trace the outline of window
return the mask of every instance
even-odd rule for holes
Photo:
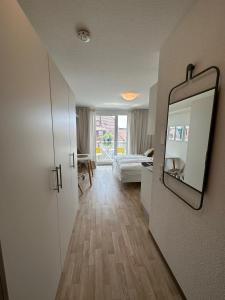
[[[107,164],[108,163],[112,163],[115,155],[123,155],[127,154],[127,143],[128,145],[127,136],[127,115],[119,115],[115,114],[109,115],[100,114],[96,116],[96,157],[97,163]]]

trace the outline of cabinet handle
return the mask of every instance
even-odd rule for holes
[[[72,167],[75,168],[75,155],[73,151],[72,155],[72,159],[73,163]]]
[[[55,189],[54,187],[53,190],[57,190],[58,194],[59,192],[59,180],[58,171],[58,167],[54,168],[56,169],[52,169],[52,172],[56,172],[56,181],[57,181]]]
[[[62,190],[62,168],[60,163],[58,169],[59,170],[60,180],[59,186]]]

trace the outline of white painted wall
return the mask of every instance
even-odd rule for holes
[[[175,30],[161,49],[159,75],[157,114],[154,165],[152,204],[150,214],[150,229],[169,265],[188,299],[193,300],[223,300],[225,296],[225,168],[225,87],[224,77],[225,73],[225,36],[224,32],[225,24],[224,14],[225,10],[225,0],[199,0],[196,4]],[[159,179],[162,168],[164,147],[161,143],[161,133],[165,131],[168,96],[170,89],[178,83],[185,79],[185,70],[188,63],[196,63],[196,73],[211,65],[217,65],[221,71],[221,80],[219,101],[209,179],[202,210],[194,211],[163,186]]]
[[[149,96],[149,114],[148,129],[147,134],[150,135],[155,135],[155,129],[156,115],[157,99],[157,95],[158,83],[155,83],[155,84],[151,86]]]
[[[184,171],[184,181],[190,185],[201,191],[203,182],[204,175],[206,154],[208,147],[208,143],[212,112],[213,100],[214,94],[213,96],[201,99],[192,102],[191,109],[190,129],[189,134],[189,139],[188,143],[187,152],[186,163]]]

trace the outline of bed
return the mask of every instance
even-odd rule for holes
[[[113,163],[113,170],[114,174],[122,183],[135,182],[141,182],[141,171],[142,167],[141,163],[144,162],[153,162],[153,158],[152,157],[148,157],[145,155],[125,155],[123,156],[115,156]]]

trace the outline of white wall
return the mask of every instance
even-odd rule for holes
[[[157,95],[158,83],[155,83],[155,84],[151,86],[149,96],[149,114],[148,127],[147,134],[150,135],[155,135],[155,127],[156,113],[157,99]]]
[[[190,128],[188,145],[187,150],[186,165],[184,171],[184,181],[190,185],[201,191],[202,188],[205,166],[206,153],[208,146],[209,133],[210,129],[211,119],[213,100],[214,94],[213,96],[201,99],[192,102],[191,109],[191,113]]]
[[[193,300],[222,300],[225,296],[225,168],[225,87],[224,77],[225,73],[225,36],[224,32],[225,24],[225,0],[200,0],[196,4],[175,30],[161,49],[158,94],[155,153],[154,161],[153,196],[150,214],[150,229],[169,265],[188,299]],[[161,136],[166,127],[166,117],[169,91],[174,86],[185,79],[185,70],[188,63],[196,64],[196,73],[211,65],[217,65],[221,71],[221,78],[219,102],[214,139],[209,180],[202,210],[194,211],[163,186],[159,179],[162,168],[164,147]]]

